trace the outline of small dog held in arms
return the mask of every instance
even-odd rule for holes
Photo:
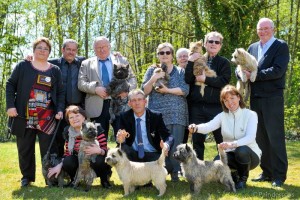
[[[113,73],[113,77],[106,89],[107,93],[111,96],[110,109],[109,107],[110,119],[110,123],[111,123],[115,120],[116,116],[117,115],[118,115],[122,112],[129,110],[129,106],[127,105],[128,101],[128,98],[121,98],[120,95],[122,92],[128,93],[130,88],[130,85],[127,79],[129,75],[129,63],[127,62],[120,62],[114,65]]]
[[[198,53],[202,56],[200,58],[194,61],[193,72],[194,75],[197,76],[202,74],[203,72],[208,77],[217,77],[217,76],[216,72],[208,67],[206,63],[207,63],[207,58],[203,55],[202,48],[203,44],[202,40],[199,41],[190,43],[190,55],[192,55],[194,53]],[[196,79],[194,84],[200,86],[200,92],[203,97],[204,95],[204,90],[206,85],[203,83],[199,82],[198,83]]]
[[[203,184],[209,182],[214,181],[218,181],[225,185],[227,190],[230,191],[236,192],[235,185],[232,179],[231,174],[230,168],[228,166],[226,152],[225,154],[224,150],[219,149],[220,160],[212,161],[203,161],[198,159],[195,152],[190,145],[186,144],[181,144],[176,147],[176,150],[173,155],[175,159],[181,162],[185,176],[190,185],[190,191],[195,194],[199,193]]]
[[[250,79],[251,82],[254,82],[256,78],[257,74],[258,63],[254,56],[253,56],[247,52],[247,51],[242,48],[237,48],[239,49],[235,49],[234,54],[233,52],[231,61],[236,64],[237,64],[237,68],[236,71],[238,75],[241,79],[237,81],[237,85],[236,86],[237,88],[244,98],[246,102],[248,98],[249,97],[251,88],[250,89],[250,84],[249,80],[247,80],[246,74],[244,70],[251,72]]]
[[[126,196],[130,194],[130,193],[134,192],[136,186],[141,186],[147,184],[151,181],[154,183],[155,187],[160,191],[158,196],[162,196],[165,192],[167,187],[166,182],[167,171],[164,167],[165,159],[165,149],[162,150],[162,153],[158,160],[150,162],[133,162],[129,160],[124,152],[118,148],[114,148],[109,150],[107,156],[105,160],[106,163],[115,168],[119,176],[119,177],[123,184],[125,194],[123,195]]]
[[[78,155],[79,166],[76,173],[74,184],[73,183],[75,190],[80,182],[80,181],[84,181],[86,185],[86,189],[85,190],[86,192],[90,190],[94,179],[95,178],[97,177],[95,172],[90,166],[90,161],[95,162],[96,156],[97,155],[86,155],[84,151],[84,150],[87,146],[91,146],[92,144],[96,144],[100,145],[96,139],[97,133],[97,127],[94,123],[90,122],[88,122],[83,124],[82,131],[82,141],[80,142],[80,146],[79,150]]]
[[[48,154],[48,153],[43,157],[42,162],[42,173],[45,179],[46,183],[49,187],[56,186],[63,187],[65,183],[64,180],[65,173],[62,169],[61,171],[57,178],[55,178],[55,175],[54,175],[49,178],[47,177],[49,168],[55,167],[57,165],[61,163],[62,159],[58,157],[56,153]]]
[[[161,87],[162,89],[162,85],[163,85],[167,86],[168,82],[170,78],[170,77],[167,71],[167,65],[163,63],[161,65],[159,64],[156,65],[153,74],[163,72],[165,72],[165,76],[163,78],[159,78],[153,85],[154,88],[157,92]]]

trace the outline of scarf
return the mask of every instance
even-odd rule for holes
[[[76,132],[76,130],[72,127],[70,126],[68,130],[69,132],[68,148],[69,151],[71,155],[73,154],[73,150],[75,143],[75,138],[80,135],[81,135],[81,130],[80,132]]]

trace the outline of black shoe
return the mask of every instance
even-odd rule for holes
[[[266,181],[269,182],[273,180],[269,177],[267,175],[266,177],[263,173],[261,174],[256,178],[252,179],[253,182],[262,182]]]
[[[172,172],[171,175],[171,181],[174,182],[178,182],[179,181],[178,172]]]
[[[108,189],[110,189],[112,187],[110,183],[108,181],[105,181],[101,182],[102,187]]]
[[[231,171],[231,175],[234,182],[236,185],[239,181],[239,176],[237,171],[233,171],[232,173]]]
[[[272,183],[272,186],[275,187],[282,187],[283,183],[283,181],[276,179],[278,180],[274,180]]]
[[[246,187],[246,181],[238,181],[235,185],[235,187],[237,190],[240,189],[245,189]]]
[[[27,179],[22,179],[21,182],[21,187],[26,187],[30,185],[30,181]]]

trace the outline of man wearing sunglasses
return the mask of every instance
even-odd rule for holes
[[[205,36],[204,45],[206,52],[204,56],[207,58],[207,63],[208,67],[216,72],[217,77],[206,77],[205,73],[200,74],[202,75],[194,76],[193,71],[194,61],[201,57],[199,53],[194,53],[189,56],[189,61],[186,68],[185,73],[185,80],[190,86],[190,92],[187,98],[188,103],[189,119],[189,124],[196,123],[194,124],[205,123],[211,120],[218,114],[222,111],[222,107],[220,101],[220,92],[222,88],[230,82],[231,74],[230,62],[225,58],[218,55],[218,54],[222,47],[223,37],[220,33],[216,32],[210,32]],[[193,147],[195,150],[199,159],[203,160],[204,156],[204,151],[205,147],[204,143],[207,135],[193,134],[192,138],[193,142]],[[217,144],[223,142],[220,128],[212,132]],[[195,85],[195,81],[205,83],[204,97],[200,93],[200,86]]]
[[[261,18],[257,25],[257,34],[260,40],[249,47],[248,52],[254,56],[258,61],[258,72],[255,82],[250,82],[251,86],[250,106],[252,110],[256,111],[258,115],[258,125],[256,139],[259,146],[262,151],[261,164],[262,173],[256,178],[251,180],[256,182],[267,181],[272,181],[272,186],[277,187],[281,187],[286,179],[288,164],[285,141],[284,122],[284,100],[285,76],[290,57],[288,46],[285,41],[278,39],[274,37],[274,24],[272,20],[267,18]],[[251,73],[245,71],[249,80],[250,74]]]

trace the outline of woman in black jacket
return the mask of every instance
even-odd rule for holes
[[[45,155],[52,138],[53,132],[56,125],[56,119],[60,119],[63,117],[64,101],[64,92],[60,69],[58,67],[47,62],[51,49],[51,44],[48,38],[42,37],[34,41],[33,46],[33,58],[32,62],[26,61],[22,61],[16,65],[6,85],[6,98],[7,112],[8,116],[12,118],[12,134],[16,135],[19,160],[19,166],[22,174],[21,183],[21,187],[25,187],[35,180],[35,172],[36,168],[35,161],[35,145],[36,135],[39,139],[40,150],[41,158]]]

